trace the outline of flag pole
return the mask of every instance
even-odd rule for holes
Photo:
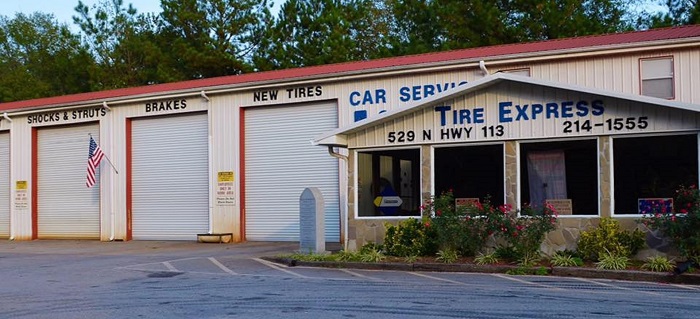
[[[103,152],[104,156],[104,157],[108,162],[110,165],[114,170],[116,174],[119,174],[118,170],[116,168],[113,164],[108,156]],[[91,132],[87,134],[92,138]]]

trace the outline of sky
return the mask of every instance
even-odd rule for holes
[[[65,23],[74,28],[72,16],[77,15],[74,9],[78,4],[79,0],[0,0],[0,15],[12,18],[19,12],[29,14],[36,12],[49,13],[53,14],[60,23]],[[123,0],[127,7],[130,2],[139,13],[144,13],[151,12],[158,13],[161,11],[160,6],[160,0]],[[82,0],[82,2],[90,8],[95,4],[99,3],[101,0]]]

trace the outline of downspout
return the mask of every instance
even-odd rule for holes
[[[109,240],[110,242],[115,240],[116,227],[115,225],[116,221],[114,209],[114,205],[115,205],[113,196],[110,196],[111,197],[110,204],[110,214],[111,220],[110,225],[111,223],[110,235]],[[113,134],[114,133],[110,132],[109,137],[109,142],[110,154],[114,154],[114,145]],[[114,176],[110,176],[110,187],[109,192],[113,195],[114,185],[115,180]],[[102,108],[107,111],[111,112],[111,108],[108,106],[107,101],[103,101]]]
[[[490,73],[487,68],[486,69],[485,62],[482,60],[480,60],[479,63],[479,67],[484,74],[485,75],[489,75]]]
[[[213,190],[214,187],[213,182],[214,180],[212,176],[214,172],[212,170],[213,166],[213,156],[212,152],[213,148],[213,139],[211,130],[211,119],[212,115],[209,109],[210,98],[206,94],[204,90],[200,91],[200,96],[205,100],[207,104],[208,124],[208,169],[209,191],[208,202],[209,218],[208,233],[213,234],[214,202],[213,196],[215,192]]]
[[[343,211],[345,211],[345,216],[342,217],[344,236],[344,242],[343,246],[345,251],[347,251],[348,247],[348,233],[349,229],[348,222],[348,218],[347,216],[348,212],[347,208]],[[334,151],[334,147],[332,146],[328,146],[328,152],[330,156],[337,158],[344,161],[347,167],[348,163],[348,157],[344,155],[338,153]],[[346,202],[342,204],[347,207],[347,195],[346,198]]]
[[[14,225],[13,221],[12,220],[12,213],[10,213],[10,235],[9,240],[12,241],[15,239],[14,232],[12,225]],[[12,123],[12,119],[9,117],[7,112],[4,112],[2,117],[10,123]],[[11,162],[11,159],[10,160]]]

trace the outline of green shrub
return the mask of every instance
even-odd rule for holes
[[[541,255],[539,251],[538,252],[534,252],[528,253],[522,256],[518,259],[518,264],[519,266],[528,267],[533,267],[538,263],[539,263],[541,259]]]
[[[385,224],[386,230],[383,247],[387,255],[400,257],[433,255],[435,252],[434,236],[431,232],[430,226],[425,224],[415,218],[410,218],[401,222],[396,226],[389,224]]]
[[[650,229],[659,231],[669,238],[682,255],[688,259],[695,257],[700,256],[700,191],[693,185],[689,187],[681,186],[676,192],[674,200],[674,211],[669,212],[663,207],[659,207],[653,211],[648,212],[640,221]]]
[[[478,265],[480,265],[495,264],[499,262],[498,257],[497,257],[495,252],[491,252],[493,253],[486,254],[480,253],[479,256],[475,257],[474,262]]]
[[[580,258],[571,256],[571,255],[556,254],[550,259],[550,263],[554,266],[561,267],[569,267],[580,266],[584,264]]]
[[[675,266],[674,261],[662,256],[647,257],[647,262],[643,264],[641,268],[647,270],[658,272],[669,272],[673,270]]]
[[[360,256],[360,261],[363,262],[380,262],[384,260],[385,258],[381,251],[374,249],[372,250],[365,250],[367,251],[361,253]]]
[[[597,269],[618,270],[622,270],[626,269],[629,259],[627,256],[619,255],[609,251],[606,251],[600,255],[600,259],[596,264]]]
[[[448,248],[447,249],[441,250],[437,252],[437,256],[436,260],[445,263],[453,263],[458,260],[459,256],[458,252],[454,249]]]
[[[584,259],[591,260],[600,260],[600,256],[608,252],[615,256],[619,256],[630,257],[637,253],[638,250],[644,247],[645,243],[644,233],[638,230],[632,232],[621,230],[619,222],[611,218],[602,218],[598,227],[591,230],[582,232],[578,241],[578,252]]]

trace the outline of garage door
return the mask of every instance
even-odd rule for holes
[[[196,240],[196,233],[207,233],[209,224],[208,119],[206,112],[193,115],[152,118],[133,120],[132,127],[132,238],[138,240]]]
[[[37,133],[37,223],[37,238],[100,238],[100,173],[105,173],[109,167],[103,162],[97,173],[97,183],[91,188],[86,188],[86,174],[90,133],[99,144],[99,124],[68,126],[53,128],[40,128]]]
[[[326,214],[324,220],[325,224],[326,242],[339,242],[340,232],[339,201],[339,161],[329,155],[326,148],[311,145],[310,141],[321,134],[337,128],[337,108],[335,103],[296,106],[251,108],[245,111],[245,151],[245,201],[246,239],[254,241],[299,241],[299,198],[305,187],[319,187],[324,197]]]
[[[6,238],[10,236],[10,185],[9,152],[10,152],[9,145],[9,133],[0,133],[0,238]]]

